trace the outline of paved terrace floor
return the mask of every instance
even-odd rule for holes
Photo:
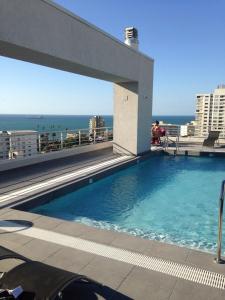
[[[209,153],[215,154],[218,155],[225,156],[225,144],[215,144],[215,146],[213,147],[209,147],[203,146],[201,142],[197,142],[192,140],[189,141],[184,139],[178,143],[178,149],[175,144],[175,143],[170,145],[166,150],[166,151],[170,153],[174,153],[174,151],[177,151],[178,154],[185,155],[195,155],[197,156],[206,155]],[[163,149],[163,147],[159,147],[162,149]]]
[[[218,265],[213,262],[213,256],[202,252],[154,241],[146,240],[121,233],[103,230],[76,223],[61,220],[8,208],[0,210],[0,231],[1,245],[15,251],[32,259],[76,273],[83,274],[102,283],[104,287],[100,290],[96,299],[113,299],[168,300],[214,300],[225,299],[225,265]],[[0,271],[7,271],[18,263],[14,260],[0,261]],[[21,220],[30,221],[30,227],[26,228],[17,222]],[[12,222],[18,224],[18,228],[11,226]]]

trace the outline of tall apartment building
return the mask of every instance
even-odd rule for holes
[[[1,131],[0,134],[0,159],[9,159],[20,158],[29,157],[34,155],[38,153],[37,131],[27,130],[16,130],[14,131]]]
[[[214,91],[213,93],[209,94],[196,94],[196,128],[195,135],[204,137],[208,136],[208,131],[220,131],[220,137],[225,137],[225,85],[219,85]]]
[[[99,135],[104,135],[104,131],[106,130],[100,128],[106,127],[105,126],[105,122],[102,116],[94,116],[90,119],[89,124],[89,134],[93,134],[94,133],[94,129],[96,130],[96,134]]]

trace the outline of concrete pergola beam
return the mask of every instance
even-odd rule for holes
[[[152,98],[153,64],[152,59],[129,47],[101,30],[61,7],[48,0],[0,0],[0,55],[82,75],[109,81],[115,83],[114,96],[114,135],[115,149],[124,149],[136,155],[149,150],[150,148],[150,133]]]

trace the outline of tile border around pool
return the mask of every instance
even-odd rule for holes
[[[117,172],[125,169],[135,165],[138,163],[146,160],[153,156],[164,155],[163,151],[158,151],[156,152],[149,152],[142,156],[132,157],[129,160],[123,161],[120,163],[98,171],[96,172],[80,178],[49,188],[42,192],[33,193],[26,196],[16,198],[15,200],[9,203],[3,204],[3,206],[0,202],[0,207],[4,208],[5,207],[11,207],[15,209],[22,210],[26,210],[31,209],[36,206],[44,204],[49,202],[56,197],[58,197],[70,192],[77,190],[85,186],[90,184],[89,180],[92,178],[93,182],[100,180]],[[48,200],[46,200],[46,196],[48,196]]]
[[[217,150],[218,151],[210,151],[210,149],[204,150],[205,151],[193,150],[189,150],[182,149],[182,148],[178,150],[174,149],[169,149],[169,147],[166,151],[165,149],[164,152],[166,155],[183,156],[187,156],[200,157],[198,156],[207,157],[225,157],[225,152],[221,152]]]
[[[78,189],[84,186],[89,184],[89,179],[91,178],[95,181],[99,180],[107,176],[111,175],[120,170],[124,169],[137,163],[137,157],[120,162],[115,165],[112,165],[101,170],[96,171],[87,175],[61,183],[55,185],[50,187],[47,187],[41,191],[40,190],[16,197],[14,199],[0,203],[0,208],[9,207],[13,207],[17,209],[23,210],[31,207],[30,204],[35,200],[35,206],[39,204],[43,204],[41,199],[47,195],[56,195],[56,194],[60,195],[69,191],[70,190]],[[31,184],[28,188],[32,186]],[[59,191],[62,190],[62,192]]]
[[[134,266],[153,271],[177,278],[222,290],[225,290],[225,275],[183,263],[180,263],[159,257],[150,256],[143,254],[103,244],[77,237],[70,236],[60,233],[31,226],[25,224],[7,220],[0,220],[0,229],[4,232],[15,232],[19,235],[30,237],[47,242],[82,251],[99,256],[129,264]]]
[[[169,152],[161,149],[157,151],[150,151],[145,153],[144,155],[131,158],[131,159],[98,171],[94,173],[62,184],[49,188],[42,192],[32,193],[27,196],[23,197],[19,197],[11,203],[6,203],[5,205],[0,203],[0,208],[8,207],[12,207],[16,209],[25,211],[33,208],[36,206],[42,205],[49,202],[56,197],[60,197],[69,192],[77,190],[85,186],[90,184],[89,180],[92,179],[92,182],[98,181],[119,171],[130,167],[138,163],[146,160],[153,156],[164,155],[192,156],[201,156],[205,157],[210,156],[216,154],[215,156],[219,157],[224,156],[225,158],[225,153],[207,152],[201,152],[185,151],[176,153],[175,154],[176,150],[172,150]],[[46,196],[49,198],[46,201]]]

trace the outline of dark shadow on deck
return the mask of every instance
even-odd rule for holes
[[[15,230],[11,231],[8,231],[0,232],[0,234],[4,234],[15,233],[25,230],[31,227],[33,227],[33,222],[25,220],[16,220],[8,219],[6,220],[1,220],[0,223],[0,231],[2,228],[2,224],[5,227],[9,226],[10,227],[15,227]],[[20,226],[22,227],[18,229],[18,226]]]

